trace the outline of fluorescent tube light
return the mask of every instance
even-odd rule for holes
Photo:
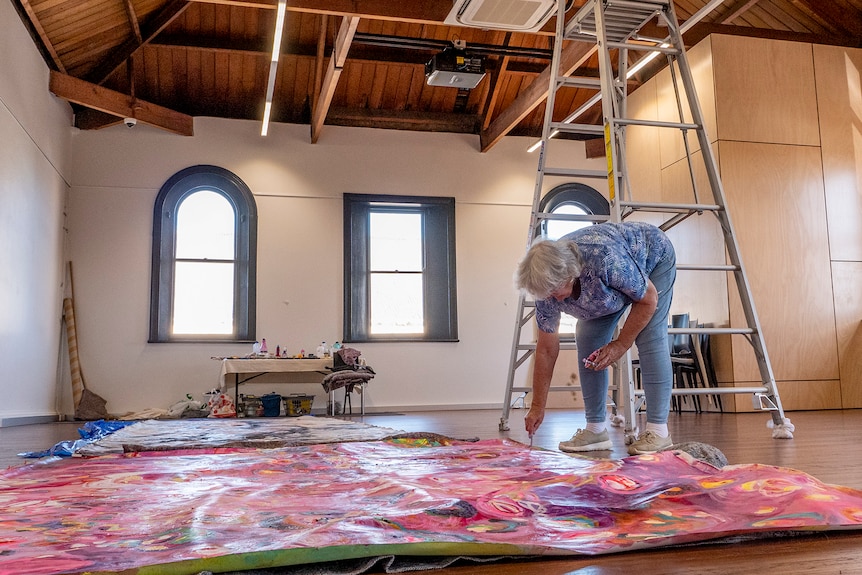
[[[264,114],[262,122],[261,132],[261,136],[266,136],[268,132],[268,128],[271,112],[275,81],[280,53],[280,49],[284,27],[284,23],[286,11],[286,0],[279,0],[278,4],[272,54],[266,93]]]

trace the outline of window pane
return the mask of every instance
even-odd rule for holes
[[[546,220],[546,224],[547,236],[551,239],[558,239],[568,233],[587,226],[592,225],[592,223],[588,221]],[[563,203],[554,208],[552,213],[557,214],[569,214],[586,215],[588,212],[575,204]]]
[[[422,215],[417,213],[379,212],[371,211],[370,216],[370,271],[422,271]]]
[[[424,326],[423,279],[421,274],[384,274],[376,273],[371,275],[370,282],[370,334],[395,334],[424,333]]]
[[[223,195],[210,191],[199,191],[190,195],[181,202],[178,210],[176,228],[176,257],[182,259],[212,259],[233,260],[235,245],[235,213],[232,205]]]
[[[234,265],[230,263],[194,262],[177,262],[175,270],[175,284],[172,329],[172,334],[233,334],[233,322],[234,296],[233,292],[234,280]]]

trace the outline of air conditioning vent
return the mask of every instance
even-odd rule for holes
[[[455,0],[453,7],[446,19],[445,23],[453,25],[514,31],[535,31],[540,29],[555,12],[556,0]]]

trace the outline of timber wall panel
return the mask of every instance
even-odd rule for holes
[[[814,45],[814,58],[816,70],[818,107],[822,145],[823,165],[832,260],[862,261],[862,78],[862,51],[829,46]]]
[[[711,39],[715,89],[716,112],[718,119],[717,139],[817,146],[821,143],[818,125],[812,44],[781,41],[765,41],[761,39],[713,35]]]
[[[636,201],[657,201],[661,192],[661,171],[659,143],[659,127],[631,125],[626,128],[626,147],[636,152],[626,156],[626,166],[631,184],[632,199]],[[633,91],[627,99],[627,107],[631,116],[639,119],[658,120],[656,89],[656,82],[648,82]]]
[[[839,362],[841,378],[842,408],[862,408],[862,292],[859,288],[862,283],[862,262],[833,262],[833,287],[835,299]]]
[[[778,381],[778,388],[782,406],[786,411],[836,409],[841,406],[841,383],[837,380],[816,380],[814,381]],[[751,395],[734,395],[736,412],[743,412],[755,411],[752,400]]]
[[[726,276],[718,272],[681,270],[677,272],[672,309],[672,313],[688,312],[691,320],[721,326],[726,326],[728,315],[728,294]],[[678,264],[725,264],[724,240],[719,222],[712,213],[705,212],[700,215],[695,215],[676,225],[667,232],[675,247]],[[680,160],[662,170],[661,202],[672,203],[695,203],[688,163],[684,160]],[[705,168],[701,159],[701,151],[692,155],[698,190],[703,197],[699,197],[700,203],[713,203]]]
[[[819,147],[813,147],[721,141],[719,145],[722,162],[722,178],[727,192],[729,211],[733,219],[776,380],[838,380],[838,372],[834,306],[830,291],[831,275]],[[753,354],[736,353],[734,348],[734,381],[739,382],[760,380]],[[729,289],[731,296],[731,325],[745,325],[736,289]]]
[[[704,119],[706,133],[713,143],[717,137],[717,115],[715,85],[713,78],[713,67],[711,45],[711,40],[708,38],[687,51],[687,57],[697,91],[697,95]],[[669,68],[665,68],[656,77],[659,120],[677,122],[681,120]],[[660,134],[661,164],[663,168],[685,157],[686,154],[681,132],[675,129],[661,129]],[[701,149],[696,137],[693,133],[689,138],[691,152]],[[688,112],[688,106],[684,104],[683,120],[691,123],[691,116]],[[685,102],[685,96],[681,80],[677,74],[678,82],[681,88],[680,97]]]

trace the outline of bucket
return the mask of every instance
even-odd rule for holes
[[[263,405],[263,415],[266,417],[277,417],[280,415],[280,411],[282,396],[274,393],[270,393],[261,396],[261,400]]]
[[[242,404],[244,408],[244,413],[246,417],[257,417],[263,415],[263,407],[261,401],[261,399],[253,395],[244,395],[242,398]]]
[[[315,395],[299,394],[291,394],[288,396],[284,396],[285,410],[286,415],[291,416],[298,416],[310,414],[313,401]]]

